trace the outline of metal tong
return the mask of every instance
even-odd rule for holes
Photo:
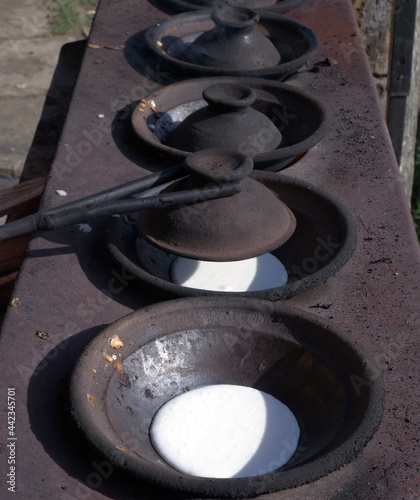
[[[188,175],[183,165],[177,165],[164,170],[78,200],[53,208],[41,211],[16,221],[0,226],[0,241],[6,239],[38,230],[48,231],[76,223],[83,223],[98,217],[131,212],[191,203],[234,195],[240,192],[239,182],[234,182],[219,184],[209,184],[203,188],[198,188],[186,191],[166,193],[160,193],[163,185],[175,180],[180,179]]]

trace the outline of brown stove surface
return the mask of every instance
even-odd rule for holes
[[[321,40],[319,56],[288,83],[309,91],[326,103],[333,117],[332,127],[324,139],[284,173],[324,187],[343,202],[352,213],[358,225],[358,245],[350,261],[331,279],[314,289],[289,299],[287,303],[323,317],[349,331],[371,353],[384,377],[387,401],[383,420],[375,436],[356,460],[323,478],[298,488],[261,496],[266,500],[355,500],[414,500],[420,497],[418,464],[419,448],[418,374],[420,318],[419,248],[392,148],[349,0],[310,0],[288,14],[312,28]],[[0,338],[2,412],[0,418],[0,498],[12,498],[10,474],[15,473],[15,498],[63,500],[112,498],[127,499],[184,498],[132,480],[91,450],[74,427],[70,416],[68,385],[76,360],[89,341],[109,324],[133,310],[158,301],[157,297],[133,284],[133,277],[108,260],[103,243],[105,221],[99,220],[88,228],[73,226],[48,233],[38,233],[32,236],[14,293],[21,303],[20,307],[9,307]],[[66,190],[66,202],[123,183],[171,164],[137,146],[130,128],[130,112],[135,102],[176,79],[141,45],[136,49],[134,43],[149,26],[167,16],[145,0],[101,0],[55,161],[44,193],[42,208],[52,207],[64,202],[55,190]],[[302,267],[317,266],[314,254],[302,261]],[[8,428],[8,417],[16,418],[13,431]],[[363,387],[364,375],[356,374]],[[335,244],[326,237],[325,246]]]

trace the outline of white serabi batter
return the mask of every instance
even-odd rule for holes
[[[289,408],[272,396],[250,387],[224,384],[205,386],[185,393],[170,400],[157,411],[151,424],[150,433],[151,440],[157,452],[166,462],[179,471],[195,476],[219,478],[228,478],[253,476],[271,472],[283,466],[291,457],[295,451],[299,440],[300,430],[296,419]]]
[[[285,285],[288,280],[287,272],[284,266],[274,255],[268,253],[263,255],[249,259],[239,261],[223,262],[203,261],[179,257],[173,262],[171,270],[171,278],[174,283],[187,287],[205,290],[235,292],[264,290]]]

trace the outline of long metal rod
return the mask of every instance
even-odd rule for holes
[[[186,204],[196,203],[201,201],[230,196],[240,192],[240,184],[236,182],[185,191],[166,193],[138,198],[120,200],[100,205],[91,205],[70,203],[65,206],[68,208],[54,211],[50,210],[42,211],[0,227],[0,240],[6,239],[37,230],[49,231],[72,224],[90,221],[99,217],[150,209]]]
[[[88,207],[94,207],[117,200],[121,200],[153,188],[154,187],[160,187],[166,183],[180,178],[184,175],[188,175],[183,165],[176,165],[155,173],[120,185],[83,198],[82,199],[73,201],[60,206],[45,210],[45,213],[51,214],[55,214],[75,208]]]

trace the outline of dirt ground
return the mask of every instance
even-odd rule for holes
[[[48,19],[49,12],[46,7],[45,0],[2,0],[1,4],[2,12],[0,18],[0,189],[11,184],[20,176],[42,109],[62,45],[76,39],[77,34],[55,36],[51,35]]]

